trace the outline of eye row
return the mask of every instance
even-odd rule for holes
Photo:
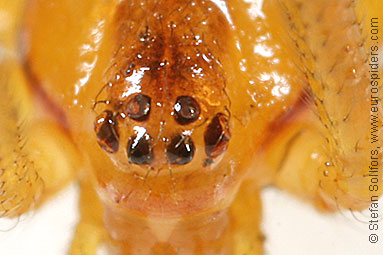
[[[191,123],[197,120],[200,114],[200,108],[196,100],[191,97],[187,96],[178,97],[174,106],[174,117],[177,122],[182,125],[186,125]],[[151,99],[148,95],[138,94],[133,97],[127,102],[126,107],[126,112],[128,117],[134,120],[139,121],[144,121],[148,119],[150,113],[151,107]]]
[[[222,113],[218,113],[211,121],[207,127],[204,134],[205,152],[208,157],[214,158],[222,154],[227,149],[230,138],[230,134],[228,124],[228,119],[226,115]],[[98,143],[103,150],[110,153],[115,153],[118,151],[120,142],[117,124],[115,117],[111,111],[104,111],[97,119],[95,123],[95,130]],[[189,163],[193,159],[195,151],[195,144],[191,137],[183,134],[179,134],[172,137],[166,148],[166,153],[168,160],[171,164],[182,165]],[[131,163],[140,165],[152,163],[155,157],[152,145],[153,138],[147,133],[131,136],[127,145],[127,155]]]
[[[194,143],[192,139],[188,136],[181,135],[177,135],[171,139],[171,143],[167,147],[166,152],[168,160],[172,164],[181,165],[186,164],[192,160],[194,155],[195,149]],[[152,138],[147,134],[140,137],[134,136],[129,139],[127,152],[130,162],[140,165],[152,163],[154,159],[154,155],[151,144]]]

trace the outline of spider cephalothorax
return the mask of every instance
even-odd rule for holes
[[[196,160],[201,168],[211,163],[227,149],[230,138],[230,123],[229,100],[225,90],[225,80],[219,59],[219,47],[224,47],[224,42],[210,41],[211,37],[205,35],[208,29],[217,24],[218,20],[207,25],[200,23],[193,27],[186,18],[176,12],[164,11],[151,13],[147,18],[144,25],[137,22],[127,23],[127,11],[131,20],[133,4],[126,1],[121,7],[116,15],[115,48],[110,68],[106,71],[106,84],[97,97],[96,106],[102,102],[106,109],[96,118],[95,129],[99,145],[112,156],[117,163],[139,165],[157,170],[184,165]],[[195,12],[200,12],[208,6],[199,6]],[[100,100],[102,93],[105,98]]]
[[[13,33],[1,39],[1,43],[9,41],[3,49],[17,49],[13,45],[18,42],[22,49],[21,58],[3,62],[0,58],[0,70],[10,82],[0,82],[1,92],[5,95],[0,103],[0,215],[18,215],[38,200],[43,182],[47,190],[42,197],[43,201],[75,176],[81,184],[81,218],[72,250],[73,255],[95,254],[101,244],[109,244],[108,254],[155,255],[223,254],[227,255],[262,254],[261,211],[260,189],[270,185],[275,185],[328,212],[342,208],[357,210],[375,203],[383,191],[376,189],[382,173],[370,172],[372,162],[381,162],[383,145],[370,138],[381,134],[381,119],[371,124],[369,118],[379,119],[381,110],[378,99],[378,80],[370,84],[367,60],[378,55],[378,43],[367,39],[369,22],[359,22],[365,11],[378,17],[383,4],[374,0],[268,0],[260,1],[230,0],[111,0],[105,1],[83,0],[29,0],[23,12],[22,33]],[[33,125],[20,128],[24,115],[33,121]],[[11,22],[0,29],[0,34],[14,26],[18,22]],[[10,6],[24,1],[5,1]],[[25,73],[27,82],[23,83],[20,73]]]

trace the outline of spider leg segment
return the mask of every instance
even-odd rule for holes
[[[17,33],[21,16],[20,12],[23,1],[11,2],[2,3],[2,7],[9,15],[8,25],[0,32],[2,52],[0,66],[0,87],[1,93],[0,110],[0,216],[17,216],[40,204],[53,194],[59,190],[73,178],[73,167],[76,162],[75,150],[65,131],[61,129],[52,120],[40,116],[38,112],[38,106],[30,94],[24,74],[18,61],[17,50]],[[74,157],[72,162],[67,161],[68,157]]]
[[[359,210],[367,207],[370,203],[381,195],[381,191],[372,192],[370,188],[372,178],[369,166],[375,161],[381,162],[382,147],[380,141],[374,141],[371,135],[371,119],[373,115],[379,116],[382,112],[381,105],[374,105],[372,98],[379,97],[378,93],[374,93],[376,84],[370,81],[367,56],[372,42],[366,39],[365,35],[368,28],[366,24],[362,25],[358,16],[359,8],[353,1],[344,0],[338,1],[287,1],[282,0],[274,2],[281,7],[280,17],[290,40],[285,40],[296,48],[308,79],[308,90],[312,96],[312,111],[304,113],[300,118],[306,122],[303,128],[295,124],[294,131],[287,130],[283,138],[290,137],[289,147],[281,164],[276,181],[277,185],[301,197],[313,199],[314,203],[323,209],[334,210],[341,208]],[[369,9],[379,9],[378,2],[368,1]],[[376,179],[381,185],[382,173],[376,172]],[[379,127],[375,132],[379,135],[383,131]],[[376,120],[380,125],[382,120]]]
[[[102,248],[102,243],[106,238],[106,233],[103,227],[102,220],[102,214],[103,210],[92,184],[90,181],[82,181],[80,184],[80,220],[78,224],[76,229],[74,238],[72,242],[71,247],[69,254],[74,255],[92,255],[97,254],[98,249]]]

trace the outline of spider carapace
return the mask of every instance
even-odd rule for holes
[[[261,254],[263,237],[259,229],[260,213],[259,190],[266,185],[274,184],[312,203],[322,210],[333,211],[340,208],[361,209],[372,203],[368,165],[372,154],[381,159],[381,149],[369,141],[370,96],[366,58],[370,42],[364,36],[366,28],[359,22],[362,14],[374,12],[379,4],[371,0],[357,5],[351,0],[329,1],[241,1],[177,1],[173,0],[74,1],[31,0],[26,2],[18,32],[14,36],[21,57],[18,65],[25,78],[26,89],[13,88],[31,100],[30,129],[21,135],[32,140],[17,149],[42,152],[29,154],[37,177],[19,185],[36,184],[33,192],[25,192],[23,201],[12,202],[5,215],[17,215],[27,208],[27,203],[48,197],[75,176],[81,184],[80,210],[82,215],[70,253],[92,255],[103,244],[107,245],[109,254],[165,255],[182,254]],[[10,108],[22,109],[11,99],[2,111],[10,113]],[[46,191],[41,197],[37,183],[44,181]],[[0,153],[12,159],[13,154]]]
[[[153,3],[141,8],[139,2],[127,2],[120,4],[113,20],[111,61],[105,75],[105,84],[97,97],[94,108],[96,112],[101,111],[95,122],[95,130],[99,144],[106,152],[118,169],[122,170],[134,179],[132,172],[143,178],[144,184],[134,188],[129,185],[123,188],[121,204],[144,211],[151,210],[156,214],[181,214],[210,207],[215,199],[211,187],[216,184],[216,179],[208,176],[218,168],[230,141],[230,100],[226,90],[226,82],[220,60],[226,46],[226,41],[218,41],[208,32],[225,33],[229,28],[224,16],[208,14],[217,10],[212,3],[194,7],[192,13],[181,11],[186,8],[183,3],[176,3],[175,9]],[[217,201],[223,200],[225,197],[223,192]],[[201,173],[205,182],[201,182]],[[201,16],[205,21],[200,21]]]

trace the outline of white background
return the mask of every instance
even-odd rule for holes
[[[368,238],[370,232],[367,224],[358,222],[350,212],[344,212],[333,215],[324,215],[317,212],[309,206],[301,203],[281,191],[271,188],[267,188],[262,195],[263,202],[264,224],[263,228],[267,239],[265,245],[266,255],[321,255],[325,254],[334,255],[383,255],[383,219],[379,223],[380,228],[379,232],[380,242],[374,245],[369,243]],[[72,184],[69,188],[60,193],[56,198],[34,213],[21,217],[18,221],[0,220],[0,255],[65,255],[71,240],[74,228],[78,218],[77,207],[78,198],[76,185]],[[367,211],[362,213],[356,212],[355,216],[361,221],[369,221],[369,215]],[[380,204],[380,214],[383,218],[383,200]]]

